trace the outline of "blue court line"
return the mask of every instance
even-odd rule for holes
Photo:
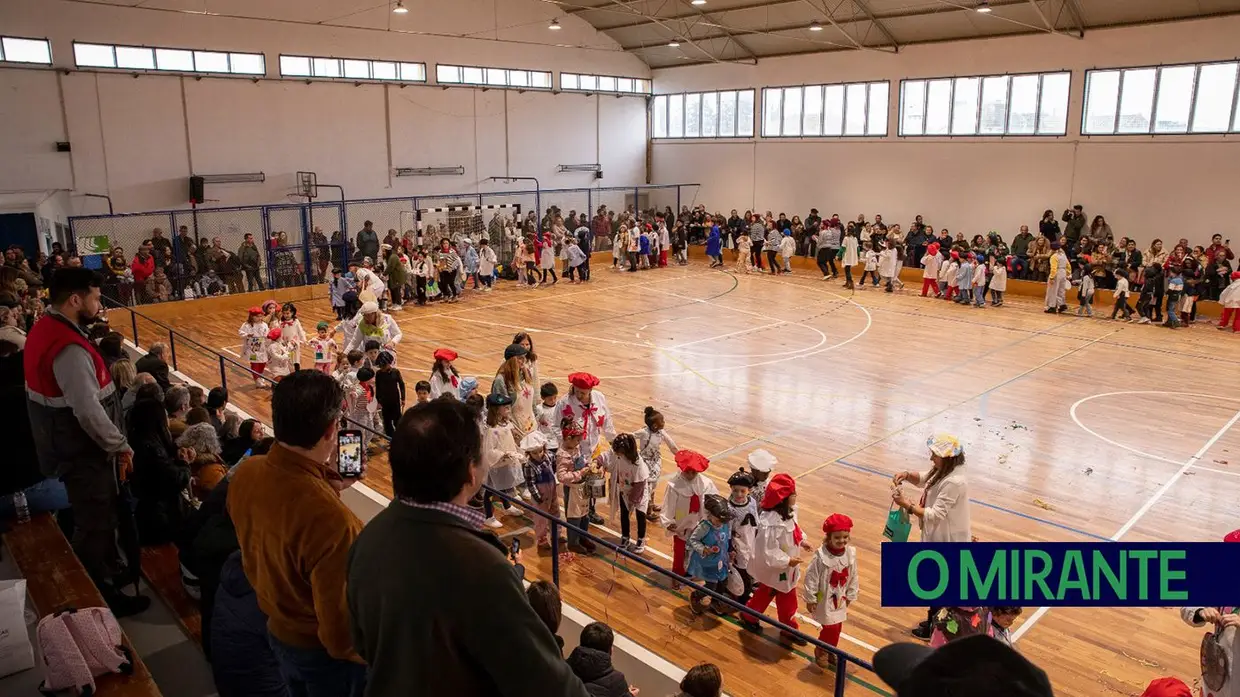
[[[1114,541],[1109,538],[1079,529],[1053,521],[1045,519],[976,499],[970,498],[970,502],[995,510],[1068,531],[1086,537],[1106,542]],[[890,479],[892,474],[842,460],[836,460],[837,463],[858,471]]]

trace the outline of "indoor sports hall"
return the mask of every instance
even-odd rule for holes
[[[808,565],[833,513],[850,517],[857,583],[834,651],[821,646],[823,623],[801,597],[792,638],[771,606],[756,631],[736,612],[695,611],[691,575],[674,573],[675,537],[652,515],[640,550],[620,531],[620,510],[599,495],[589,552],[562,540],[564,515],[552,527],[553,549],[538,544],[545,513],[518,489],[497,491],[485,531],[521,553],[525,582],[551,581],[560,589],[562,654],[572,656],[584,626],[604,621],[616,635],[611,661],[644,696],[698,695],[681,682],[702,663],[717,665],[724,695],[912,695],[874,672],[876,651],[909,641],[927,609],[882,606],[880,552],[894,504],[897,474],[931,468],[929,442],[950,433],[966,455],[968,537],[981,542],[1219,542],[1240,526],[1240,296],[1231,244],[1240,116],[1240,3],[1229,0],[269,0],[8,0],[0,5],[0,238],[6,249],[0,340],[10,418],[25,419],[37,325],[52,316],[56,273],[79,266],[97,271],[106,323],[131,374],[110,378],[137,395],[163,363],[169,383],[228,397],[218,416],[273,433],[272,391],[295,369],[327,364],[313,339],[333,340],[329,372],[349,390],[377,373],[346,356],[371,338],[403,381],[400,411],[413,407],[441,356],[485,399],[511,355],[523,355],[534,403],[547,382],[564,398],[590,374],[616,434],[649,429],[648,407],[662,414],[666,435],[651,500],[658,506],[679,476],[675,447],[706,456],[705,480],[727,498],[732,477],[764,450],[793,484]],[[1202,675],[1208,625],[1177,608],[1024,608],[1001,633],[1015,652],[1044,672],[1057,696],[1139,696],[1158,678],[1179,678],[1194,695],[1231,696],[1233,676]],[[151,607],[120,619],[133,670],[95,677],[99,695],[230,695],[208,657],[212,615],[185,585],[188,541],[172,536],[129,553]],[[0,579],[25,579],[24,619],[38,653],[38,616],[111,603],[59,512],[14,486],[0,495],[4,545]],[[382,418],[360,423],[350,396],[343,415],[369,446],[365,475],[339,498],[365,524],[398,500]],[[42,666],[0,678],[0,694],[36,694]],[[208,499],[195,463],[184,494],[195,511]],[[496,653],[522,638],[496,634],[485,640]],[[242,434],[217,425],[224,454]],[[295,321],[305,332],[298,341],[279,330]]]

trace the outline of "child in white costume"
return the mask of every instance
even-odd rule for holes
[[[250,365],[251,370],[255,373],[253,377],[255,385],[262,385],[258,377],[264,372],[268,360],[267,349],[269,341],[267,337],[270,330],[264,319],[263,310],[257,306],[249,309],[247,321],[240,327],[239,334],[242,338],[241,355]]]
[[[491,488],[514,496],[518,484],[524,482],[522,464],[525,458],[516,443],[513,426],[509,419],[512,401],[510,397],[491,393],[486,399],[486,418],[482,444],[481,461],[487,471],[487,485]],[[494,515],[492,496],[484,493],[484,512],[487,517],[485,524],[491,528],[502,527]],[[522,511],[511,503],[504,510],[510,515],[518,515]]]
[[[808,611],[822,626],[818,639],[832,646],[837,646],[849,605],[856,600],[859,590],[856,549],[848,544],[853,523],[850,518],[841,514],[832,514],[823,522],[823,530],[826,536],[807,567],[802,593]],[[815,652],[817,664],[825,669],[836,664],[835,655],[816,648]]]
[[[683,576],[686,572],[686,542],[704,515],[703,504],[705,495],[718,493],[714,482],[702,474],[709,467],[709,460],[699,452],[683,449],[676,452],[675,459],[679,473],[670,479],[665,490],[660,519],[661,524],[673,535],[673,571]]]
[[[771,477],[774,467],[778,462],[776,456],[764,449],[759,449],[750,453],[747,458],[749,469],[752,474],[754,481],[751,492],[752,499],[760,505]]]
[[[280,329],[272,328],[268,334],[269,343],[267,347],[268,360],[267,369],[268,374],[277,382],[292,372],[293,368],[292,364],[293,360],[292,343],[282,338]]]
[[[285,341],[289,351],[291,361],[295,364],[300,364],[300,348],[307,340],[307,336],[302,325],[297,317],[297,308],[293,303],[287,302],[282,306],[279,326],[281,330],[281,338]]]
[[[433,356],[434,361],[429,382],[431,399],[435,399],[443,394],[448,394],[454,397],[458,396],[458,391],[460,384],[459,372],[452,363],[459,357],[456,351],[446,348],[439,348],[434,351]]]
[[[756,481],[750,472],[740,469],[727,480],[730,490],[728,504],[732,514],[731,525],[732,536],[731,545],[731,572],[737,576],[736,580],[729,579],[730,591],[734,599],[743,604],[747,603],[752,592],[753,584],[748,568],[752,559],[757,530],[758,504],[751,494]]]
[[[797,523],[795,507],[796,499],[795,480],[785,473],[773,476],[766,489],[761,504],[754,553],[749,569],[757,585],[747,607],[754,614],[763,614],[773,599],[776,603],[779,622],[795,629],[800,628],[795,618],[798,608],[797,588],[802,574],[802,560],[797,554],[806,541]],[[762,631],[756,619],[748,615],[742,615],[741,622],[752,631]],[[794,635],[784,634],[783,640],[800,646],[808,642]]]
[[[638,554],[644,553],[647,521],[646,513],[652,493],[649,484],[650,468],[647,462],[638,451],[637,441],[632,434],[620,433],[612,442],[610,451],[602,453],[596,461],[600,467],[610,473],[611,484],[609,494],[609,502],[613,516],[620,515],[621,541],[619,546]],[[637,539],[635,544],[630,543],[630,513],[634,513],[637,521]]]
[[[660,446],[665,444],[673,456],[679,451],[676,443],[664,429],[664,416],[652,407],[646,406],[644,413],[645,427],[634,432],[640,453],[649,466],[649,479],[650,503],[646,514],[651,517],[660,515],[660,507],[654,504],[653,499],[656,486],[662,475],[662,458]]]

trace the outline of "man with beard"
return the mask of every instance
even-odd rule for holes
[[[74,515],[75,529],[72,542],[76,553],[117,617],[140,613],[150,605],[149,597],[123,595],[119,587],[125,584],[117,546],[119,482],[128,479],[133,467],[133,453],[120,427],[122,420],[120,398],[100,353],[88,339],[89,326],[99,318],[101,307],[100,279],[93,271],[82,268],[57,269],[52,280],[49,311],[29,331],[23,367],[27,389],[28,409],[40,466],[45,476],[58,478],[64,483]]]

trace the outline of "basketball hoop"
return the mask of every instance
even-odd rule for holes
[[[311,201],[318,197],[317,186],[317,176],[315,172],[301,171],[296,172],[297,180],[297,195],[307,198]]]

